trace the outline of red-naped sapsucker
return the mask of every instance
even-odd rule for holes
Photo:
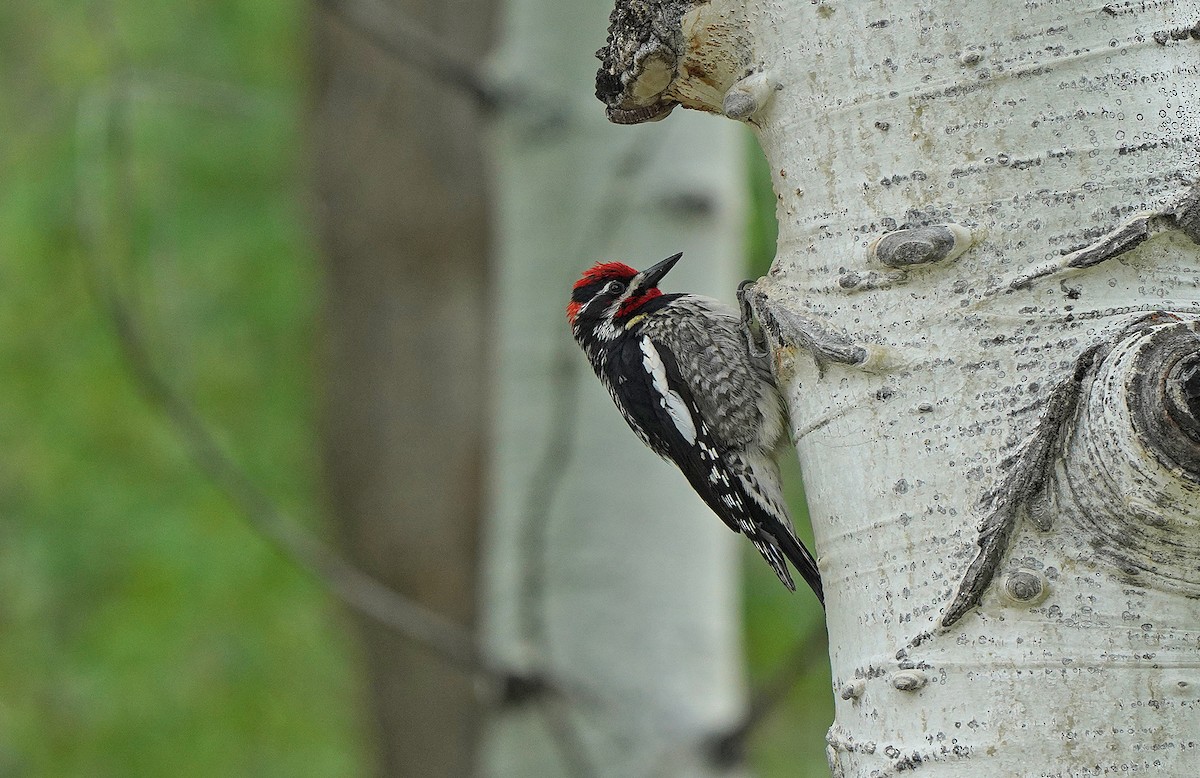
[[[600,263],[586,271],[574,286],[567,313],[573,334],[630,427],[654,452],[676,464],[699,495],[730,528],[747,536],[789,589],[796,588],[784,560],[789,560],[823,603],[822,581],[814,558],[796,536],[783,499],[775,451],[788,437],[784,405],[767,366],[753,357],[742,319],[733,309],[712,298],[688,294],[663,294],[656,286],[682,255],[677,254],[641,272],[619,262]]]

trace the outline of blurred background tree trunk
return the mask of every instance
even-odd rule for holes
[[[328,492],[345,548],[362,568],[405,595],[461,623],[470,624],[476,611],[476,570],[487,431],[486,324],[492,297],[488,292],[490,186],[482,146],[480,107],[468,96],[436,82],[377,48],[368,37],[321,10],[316,19],[314,146],[318,225],[326,257],[324,451]],[[469,774],[480,711],[473,683],[461,670],[385,628],[363,621],[360,626],[381,775],[452,776]],[[486,51],[491,34],[493,3],[488,0],[396,0],[391,7],[412,21],[478,57]]]
[[[497,212],[496,348],[492,361],[497,379],[493,472],[494,502],[488,529],[484,624],[487,649],[505,665],[551,676],[562,694],[500,708],[492,718],[484,761],[487,776],[723,775],[730,766],[712,761],[705,742],[738,719],[744,695],[738,540],[696,496],[678,470],[658,459],[631,434],[570,335],[564,312],[572,283],[593,262],[619,260],[641,269],[681,249],[686,254],[664,288],[710,294],[731,302],[743,269],[745,179],[740,128],[704,117],[686,116],[657,132],[611,126],[594,96],[596,35],[605,29],[607,8],[588,0],[508,0],[493,73],[515,101],[496,116]]]
[[[329,490],[347,548],[362,567],[400,592],[465,624],[482,608],[487,655],[494,666],[549,680],[550,692],[501,701],[478,769],[488,775],[722,774],[728,766],[710,761],[706,743],[737,721],[743,702],[739,569],[736,539],[701,503],[678,472],[655,457],[628,431],[571,339],[563,312],[572,281],[593,261],[618,258],[642,267],[682,248],[688,255],[671,283],[732,300],[742,265],[743,177],[740,132],[697,117],[677,124],[665,144],[610,126],[590,93],[596,63],[579,48],[605,26],[603,10],[590,4],[515,0],[504,9],[505,43],[493,79],[447,72],[438,52],[486,51],[490,12],[458,5],[354,3],[319,23],[316,121],[319,218],[328,261],[325,441]],[[372,624],[362,626],[382,775],[467,775],[473,768],[480,708],[472,685],[462,671]],[[493,496],[482,600],[476,607],[477,534],[488,427],[493,431],[490,474]],[[427,37],[384,55],[369,42],[402,25]],[[435,54],[417,70],[398,64],[427,42]],[[482,101],[491,99],[494,131],[484,153]],[[489,159],[496,160],[498,199],[490,204]],[[494,246],[488,241],[490,207],[497,212]]]

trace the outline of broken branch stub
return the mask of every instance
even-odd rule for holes
[[[596,96],[605,104],[608,118],[615,123],[630,124],[661,120],[678,105],[713,113],[724,112],[730,88],[750,74],[750,43],[743,18],[744,5],[724,0],[703,3],[692,0],[618,0],[612,13],[607,40],[596,56],[602,61],[596,77]],[[728,102],[735,118],[749,118],[764,105],[772,87],[766,81],[752,79]]]

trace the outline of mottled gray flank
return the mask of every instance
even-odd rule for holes
[[[695,315],[674,317],[669,322],[653,315],[647,318],[644,330],[652,339],[665,345],[676,355],[683,355],[691,359],[680,358],[678,364],[685,381],[694,388],[694,397],[704,418],[719,439],[740,446],[752,445],[767,451],[774,450],[781,441],[783,408],[769,372],[765,373],[751,357],[739,317],[729,306],[711,298],[689,295],[672,304],[693,311]],[[764,409],[775,416],[764,426]],[[774,435],[769,440],[757,438],[764,432]]]
[[[655,451],[674,460],[727,525],[749,538],[789,590],[796,587],[786,564],[788,559],[823,603],[823,593],[815,559],[796,537],[793,522],[783,497],[779,469],[774,457],[788,439],[784,405],[770,372],[751,352],[751,340],[734,310],[714,299],[684,294],[646,316],[639,330],[643,351],[660,354],[674,364],[685,400],[673,392],[661,402],[669,409],[681,404],[692,433],[682,450],[659,431],[645,428],[627,416],[631,426]],[[610,383],[609,371],[599,371],[618,405],[626,410],[621,391]],[[655,388],[663,395],[665,390],[656,379]]]

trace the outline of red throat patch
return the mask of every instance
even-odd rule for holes
[[[635,314],[638,308],[653,299],[662,295],[662,292],[657,288],[651,288],[640,295],[630,298],[624,302],[618,311],[617,318],[626,318]]]
[[[583,308],[583,303],[573,301],[568,304],[566,311],[569,323],[573,325],[574,324],[579,312]]]

